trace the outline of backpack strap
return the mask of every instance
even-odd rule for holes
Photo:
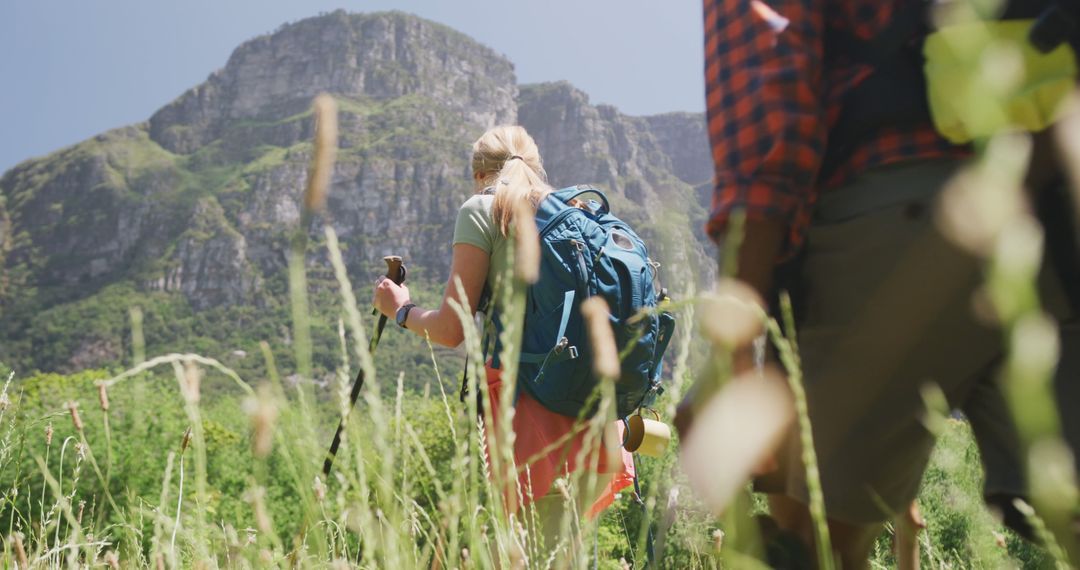
[[[551,350],[545,353],[522,353],[518,358],[522,362],[541,365],[539,373],[532,381],[538,381],[543,375],[547,365],[574,359],[580,355],[576,346],[570,345],[565,333],[572,313],[573,302],[576,296],[576,290],[570,290],[565,292],[559,328]]]
[[[564,293],[563,311],[562,310],[558,332],[555,339],[555,345],[558,345],[565,337],[566,329],[571,315],[571,311],[576,294],[576,290],[569,290]]]

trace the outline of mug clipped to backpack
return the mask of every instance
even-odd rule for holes
[[[654,410],[649,410],[653,415],[655,419],[648,419],[643,417],[640,412],[629,416],[623,420],[626,427],[623,448],[627,451],[632,453],[636,452],[649,457],[661,457],[667,448],[671,438],[671,428],[660,420],[659,414]]]

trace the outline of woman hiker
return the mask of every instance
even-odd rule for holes
[[[408,288],[382,276],[375,284],[374,307],[403,327],[438,344],[453,348],[465,339],[461,322],[451,306],[452,300],[476,310],[486,285],[495,294],[492,307],[499,304],[497,280],[508,271],[507,247],[514,246],[509,237],[515,207],[524,202],[532,213],[553,189],[548,184],[536,143],[521,126],[497,126],[487,131],[473,144],[472,167],[475,194],[465,201],[458,212],[453,238],[451,270],[440,307],[429,310],[412,304]],[[582,484],[574,492],[576,508],[593,517],[613,502],[615,493],[633,483],[633,457],[619,446],[619,454],[603,453],[598,444],[587,457],[581,454],[588,433],[576,419],[550,411],[524,391],[517,392],[512,428],[515,435],[513,453],[518,470],[521,505],[517,505],[517,496],[506,496],[508,509],[512,514],[522,507],[535,506],[547,551],[558,543],[567,502],[564,484],[554,484],[579,469],[596,469],[597,477],[580,477]],[[486,371],[492,417],[500,418],[499,395],[503,387],[514,389],[515,379],[504,379],[489,360]],[[467,299],[461,299],[454,280],[460,279]],[[493,450],[492,431],[488,426],[488,448]],[[592,478],[598,483],[589,488],[584,483]],[[567,434],[576,429],[578,433],[571,437]]]

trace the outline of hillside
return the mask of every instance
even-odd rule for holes
[[[467,147],[486,127],[518,121],[535,135],[554,185],[593,183],[610,192],[615,212],[638,227],[663,265],[660,276],[673,291],[710,278],[709,247],[700,231],[706,211],[697,194],[711,171],[702,116],[689,114],[630,117],[609,106],[590,104],[587,95],[565,83],[518,86],[511,61],[448,27],[402,13],[350,14],[341,11],[291,24],[240,45],[222,68],[141,123],[119,128],[12,168],[0,178],[0,361],[22,370],[66,371],[126,363],[131,353],[128,307],[144,307],[147,351],[190,350],[221,358],[241,370],[256,369],[257,341],[267,340],[287,358],[289,338],[285,266],[287,237],[297,224],[313,132],[310,102],[317,93],[330,92],[339,102],[340,148],[325,219],[313,222],[308,258],[318,367],[328,371],[335,363],[337,308],[321,243],[320,223],[333,224],[346,248],[345,259],[361,299],[387,253],[405,256],[419,295],[430,300],[446,276],[454,214],[471,190]],[[392,360],[379,366],[404,366],[404,361]]]

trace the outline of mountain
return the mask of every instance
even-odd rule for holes
[[[308,257],[318,365],[331,369],[335,364],[337,297],[322,245],[321,223],[333,224],[343,244],[345,260],[362,300],[386,253],[405,256],[418,297],[436,295],[447,275],[453,222],[458,207],[471,192],[469,145],[490,125],[520,122],[536,137],[553,185],[593,183],[609,192],[615,212],[639,229],[663,265],[661,277],[674,292],[709,279],[714,265],[701,229],[706,212],[698,194],[711,175],[703,115],[692,113],[630,118],[609,105],[591,105],[586,94],[566,83],[518,86],[511,61],[451,28],[403,13],[350,14],[340,11],[284,26],[238,46],[223,68],[155,113],[146,122],[112,130],[49,155],[21,163],[0,178],[0,361],[20,368],[64,371],[126,362],[132,350],[128,306],[143,307],[147,351],[193,350],[251,367],[259,339],[278,347],[290,343],[286,268],[287,239],[300,220],[299,201],[312,151],[312,98],[329,92],[339,104],[339,149],[325,218],[312,222]]]

